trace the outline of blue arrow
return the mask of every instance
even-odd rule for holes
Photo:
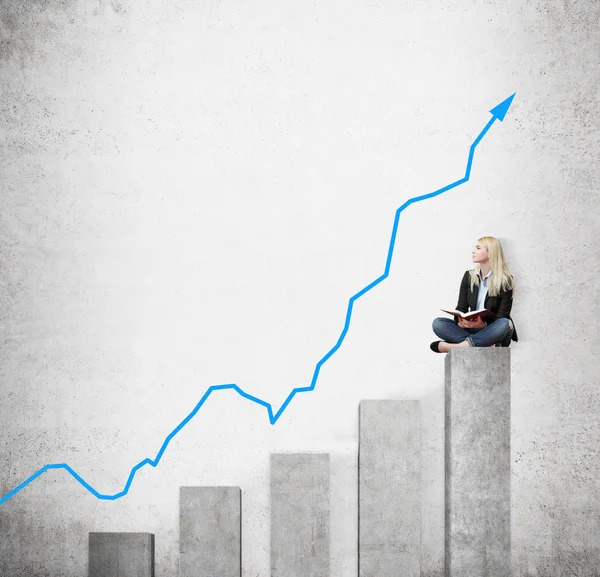
[[[411,198],[396,210],[384,272],[378,277],[354,295],[350,297],[343,329],[335,345],[317,362],[313,375],[310,386],[294,388],[278,411],[274,415],[272,405],[267,402],[245,392],[237,384],[225,384],[213,385],[208,389],[192,411],[188,415],[166,438],[154,460],[146,458],[132,468],[124,489],[120,492],[112,495],[101,494],[84,480],[67,464],[62,463],[45,465],[2,498],[0,500],[0,505],[8,500],[47,470],[52,469],[64,469],[93,495],[102,500],[116,500],[127,494],[138,470],[147,465],[157,466],[170,442],[179,431],[193,418],[209,397],[213,391],[232,389],[241,396],[267,409],[270,422],[273,426],[297,393],[314,391],[321,367],[339,348],[348,332],[354,303],[365,294],[379,284],[388,277],[391,265],[400,215],[404,209],[414,203],[437,196],[469,181],[475,148],[496,120],[503,121],[516,92],[491,110],[492,117],[470,146],[465,176],[433,192],[424,195]]]
[[[516,93],[513,93],[512,95],[492,109],[490,111],[498,120],[503,121],[508,110],[513,100]]]

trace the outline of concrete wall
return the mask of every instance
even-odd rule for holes
[[[443,356],[430,352],[431,320],[455,301],[476,238],[487,233],[500,237],[517,283],[513,313],[520,339],[512,348],[512,559],[516,577],[555,577],[570,568],[599,566],[600,420],[598,310],[599,221],[598,2],[518,1],[369,3],[357,0],[322,3],[226,0],[1,2],[0,90],[0,495],[4,495],[48,463],[66,463],[101,494],[122,492],[133,465],[157,453],[168,434],[190,413],[210,385],[231,382],[279,408],[293,387],[310,384],[315,364],[336,342],[343,327],[348,298],[383,273],[395,209],[412,196],[428,193],[462,176],[470,143],[490,118],[489,109],[514,92],[518,93],[504,122],[496,122],[477,149],[469,183],[433,199],[413,204],[402,213],[390,277],[356,302],[346,341],[321,369],[315,392],[298,394],[273,427],[265,409],[228,390],[215,393],[171,442],[158,467],[139,470],[126,497],[99,501],[63,469],[49,470],[0,507],[0,573],[12,577],[85,576],[88,532],[146,532],[156,534],[156,577],[177,575],[178,486],[238,485],[244,494],[242,560],[244,577],[269,575],[269,453],[310,451],[331,453],[331,575],[353,577],[357,568],[357,405],[362,398],[419,398],[423,406],[422,567],[426,577],[441,576],[443,548]]]

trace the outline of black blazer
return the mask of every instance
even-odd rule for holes
[[[472,292],[470,289],[470,274],[468,269],[464,274],[460,288],[458,303],[455,309],[463,312],[467,312],[477,310],[477,300],[479,289],[479,285],[475,285]],[[512,320],[510,313],[512,306],[512,290],[501,292],[498,296],[493,297],[487,294],[484,303],[484,307],[498,316],[498,318],[508,318]],[[514,330],[511,339],[516,342],[518,341],[517,331],[513,320],[513,326]],[[458,324],[458,318],[454,317],[455,324]],[[495,321],[489,321],[488,324],[490,324]]]

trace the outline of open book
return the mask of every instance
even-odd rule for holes
[[[498,318],[494,313],[487,309],[480,309],[475,311],[471,311],[464,313],[460,311],[454,310],[447,310],[441,309],[442,311],[452,315],[456,317],[461,317],[466,320],[472,321],[475,317],[480,316],[482,320],[486,321],[488,320],[494,320]]]

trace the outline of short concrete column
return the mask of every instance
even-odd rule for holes
[[[89,577],[154,577],[154,535],[149,533],[137,533],[103,532],[101,533],[89,533],[89,558],[88,573]]]
[[[364,400],[359,405],[359,552],[359,577],[420,577],[420,555],[421,459],[420,402],[415,400]]]
[[[179,577],[241,577],[241,489],[237,487],[216,487],[193,486],[189,487],[180,487],[180,512],[179,545],[180,550]]]
[[[452,348],[445,358],[445,436],[445,471],[446,525],[445,529],[446,577],[511,577],[510,493],[511,473],[510,440],[510,348]]]
[[[330,465],[329,454],[309,453],[271,454],[271,577],[329,577],[330,535]]]

